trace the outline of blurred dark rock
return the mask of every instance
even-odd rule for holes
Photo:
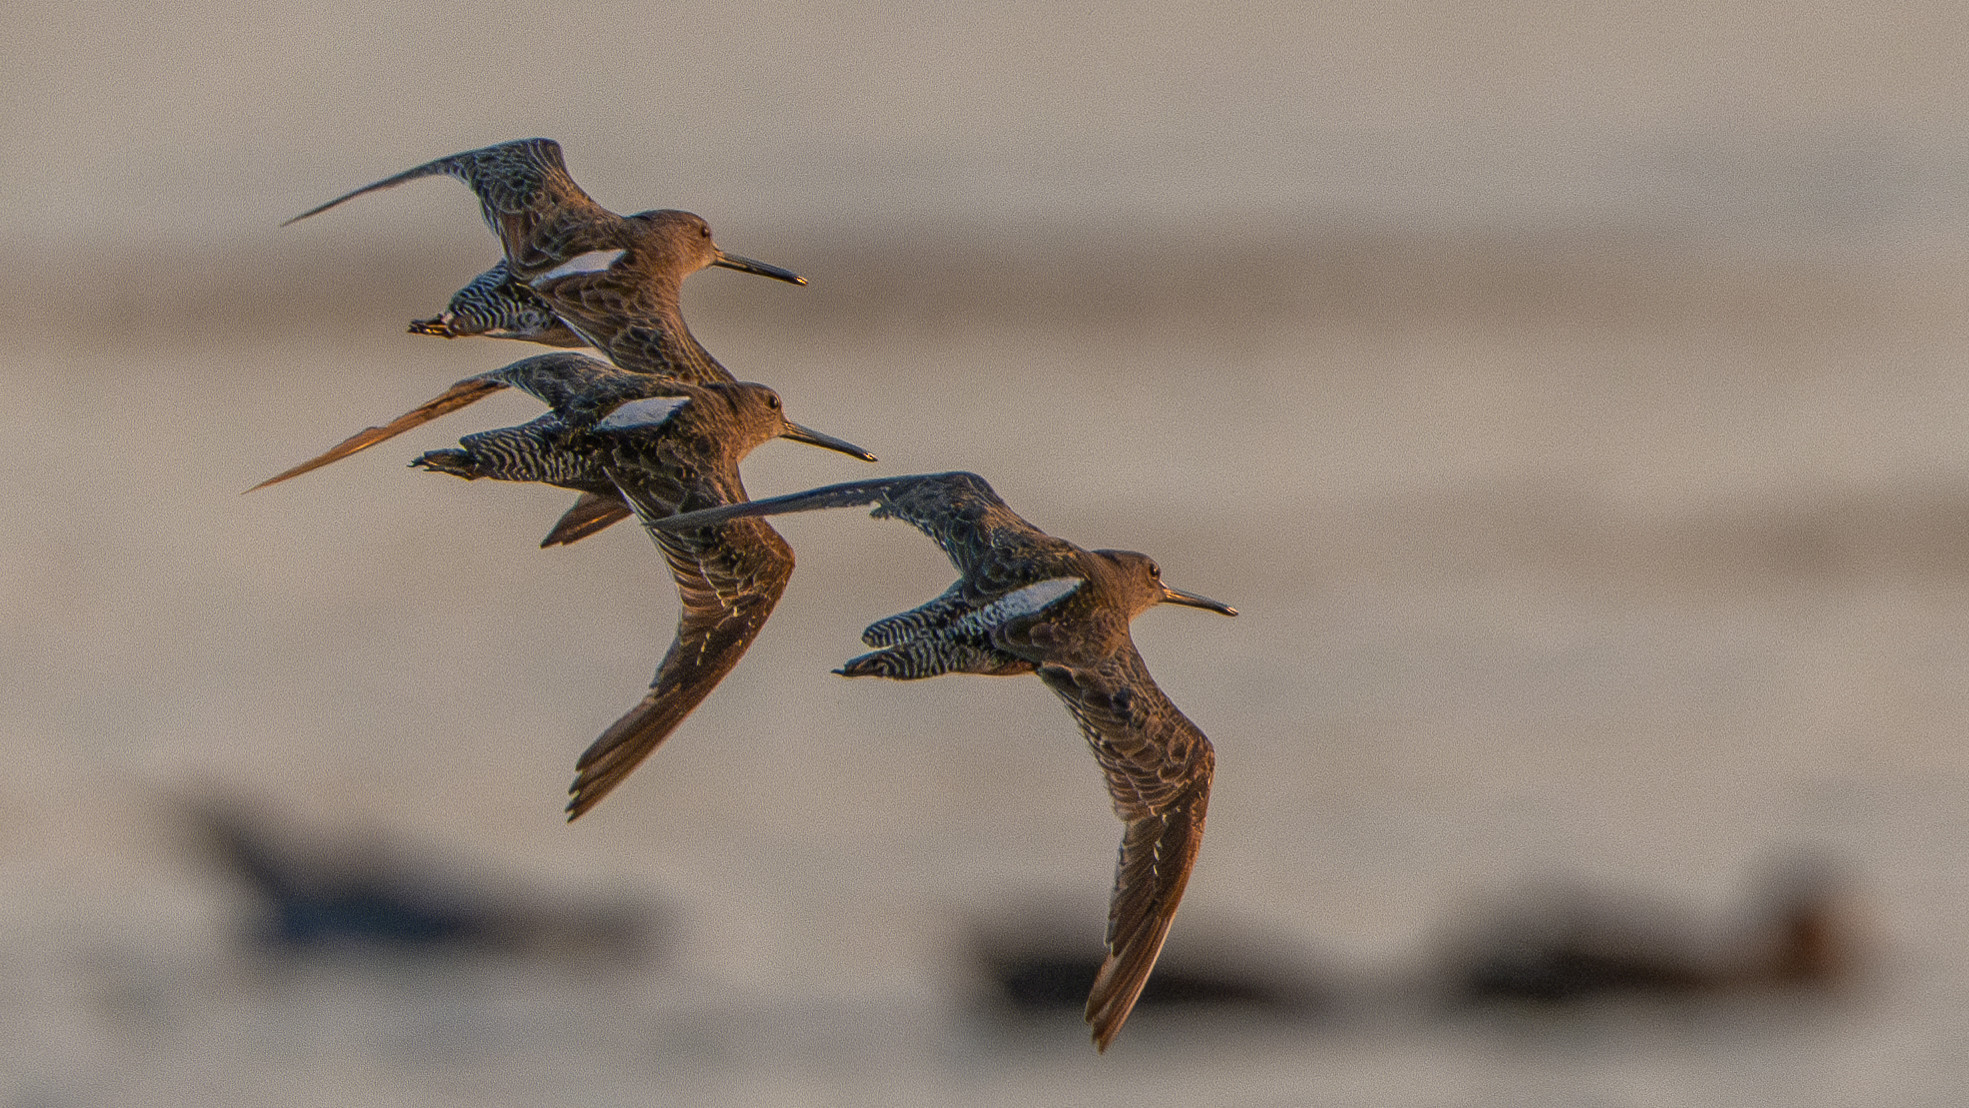
[[[1830,991],[1847,985],[1858,975],[1864,948],[1846,886],[1823,864],[1792,864],[1765,885],[1735,928],[1701,928],[1679,921],[1658,906],[1601,902],[1578,896],[1555,898],[1540,911],[1511,914],[1464,944],[1448,961],[1444,982],[1451,1003],[1461,1006],[1510,1003],[1549,1007],[1620,994],[1699,999],[1783,990]]]
[[[1329,999],[1306,969],[1304,955],[1283,943],[1206,923],[1174,931],[1136,1005],[1136,1013],[1164,1010],[1196,1014],[1215,1013],[1274,1020],[1312,1018],[1327,1011]],[[970,954],[981,979],[986,1006],[998,1016],[1011,1020],[1049,1018],[1066,1012],[1079,1017],[1103,958],[1098,912],[1075,926],[1066,923],[1067,914],[1041,910],[1024,917],[1025,923],[976,929]]]
[[[405,852],[375,841],[333,841],[299,832],[238,803],[204,800],[185,804],[181,812],[188,839],[202,858],[252,895],[245,931],[253,945],[277,952],[389,949],[518,957],[542,956],[633,960],[649,954],[660,922],[651,907],[626,903],[563,904],[494,886],[485,878],[407,857]]]

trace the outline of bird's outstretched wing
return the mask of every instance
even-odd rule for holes
[[[320,455],[282,472],[245,491],[250,492],[276,484],[345,458],[451,412],[469,405],[492,393],[510,387],[494,373],[480,375],[459,381],[441,394],[384,425],[365,428]]]
[[[540,544],[543,548],[571,544],[607,528],[632,515],[632,509],[618,497],[595,493],[583,493],[558,521]]]
[[[1104,1051],[1121,1029],[1149,977],[1169,930],[1200,847],[1214,768],[1214,750],[1206,737],[1160,692],[1131,644],[1093,667],[1040,664],[1037,674],[1064,702],[1081,727],[1105,775],[1116,814],[1126,824],[1117,866],[1106,939],[1108,952],[1090,992],[1085,1013],[1097,1047]]]
[[[769,617],[790,578],[794,562],[790,546],[765,522],[748,518],[682,534],[652,531],[673,573],[682,606],[675,638],[643,700],[617,721],[580,756],[567,807],[570,821],[588,811],[635,769],[716,686],[737,663]]]
[[[1012,511],[983,478],[974,473],[960,472],[912,475],[830,485],[809,491],[684,513],[651,522],[650,526],[667,531],[686,531],[698,526],[736,519],[873,503],[875,518],[893,517],[908,522],[934,539],[965,578],[973,579],[991,553],[1014,547],[1071,549],[1071,545],[1045,534]],[[974,580],[975,584],[991,590],[998,582]]]
[[[563,351],[536,355],[511,364],[495,372],[500,379],[546,404],[550,410],[577,425],[593,424],[625,401],[665,395],[682,395],[673,383],[617,367],[584,352]]]
[[[486,224],[499,238],[513,267],[527,276],[579,252],[570,243],[571,228],[613,223],[619,218],[589,197],[568,174],[558,142],[537,138],[503,143],[436,159],[345,194],[287,220],[284,226],[324,212],[356,197],[429,176],[449,176],[464,182],[478,197]]]
[[[516,387],[543,401],[556,412],[580,419],[583,413],[572,410],[584,404],[604,407],[593,419],[627,398],[646,394],[652,386],[652,378],[622,370],[592,357],[570,351],[537,355],[496,370],[458,381],[443,393],[383,425],[365,428],[318,456],[289,469],[247,490],[254,491],[338,461],[473,403],[505,388]]]

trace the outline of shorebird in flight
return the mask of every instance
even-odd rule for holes
[[[412,465],[465,478],[549,483],[618,503],[625,500],[646,524],[664,515],[745,500],[738,464],[753,448],[778,436],[874,461],[866,450],[786,420],[778,394],[761,384],[725,382],[695,385],[623,370],[578,353],[557,353],[534,357],[479,378],[522,389],[551,406],[549,412],[523,425],[467,435],[456,448],[426,452]],[[579,759],[568,808],[570,820],[584,813],[625,778],[712,690],[744,654],[775,606],[793,570],[793,551],[764,520],[745,519],[678,533],[650,531],[672,572],[682,605],[675,637],[643,699],[605,732]]]
[[[1087,550],[1044,533],[1014,513],[981,477],[957,472],[868,480],[648,520],[653,533],[677,535],[788,512],[873,504],[875,518],[900,518],[935,539],[961,575],[946,592],[916,609],[876,621],[862,635],[872,648],[835,671],[844,675],[916,679],[956,672],[996,675],[1034,673],[1065,702],[1105,774],[1115,812],[1125,825],[1106,934],[1107,952],[1084,1009],[1097,1047],[1104,1051],[1128,1018],[1163,945],[1201,844],[1215,755],[1208,738],[1157,687],[1130,638],[1129,621],[1157,603],[1175,603],[1236,615],[1230,606],[1165,585],[1153,560],[1131,551]]]
[[[293,224],[363,194],[429,176],[451,176],[465,183],[478,196],[485,221],[501,242],[506,258],[455,294],[444,314],[411,323],[413,332],[453,337],[478,333],[564,346],[592,345],[622,369],[701,384],[735,379],[691,334],[682,316],[679,298],[684,279],[714,265],[804,285],[804,278],[782,268],[720,250],[703,218],[684,211],[654,210],[624,217],[599,206],[568,175],[558,142],[528,138],[437,159],[340,196],[286,221]],[[279,476],[275,481],[315,468],[473,401],[448,394],[405,416],[413,422],[370,439],[387,428],[369,428],[317,459]],[[614,498],[582,498],[568,513],[577,526],[558,526],[549,542],[567,542],[605,528],[629,514]]]
[[[733,379],[685,328],[677,300],[683,278],[705,267],[720,266],[801,285],[806,281],[790,270],[719,250],[704,219],[686,211],[654,210],[623,217],[597,204],[569,175],[558,142],[537,138],[508,142],[440,158],[354,190],[289,219],[287,225],[306,219],[364,194],[430,176],[449,176],[464,182],[478,197],[485,222],[502,243],[506,273],[495,267],[472,282],[459,296],[482,284],[489,292],[505,286],[523,287],[563,321],[571,332],[624,368],[696,381]],[[424,333],[474,333],[468,320],[449,321],[442,315],[415,328]],[[497,307],[487,313],[496,320],[524,312],[524,295],[491,297]]]
[[[624,401],[661,395],[690,383],[673,378],[629,371],[577,352],[538,355],[497,370],[458,381],[438,396],[382,425],[365,428],[323,453],[258,483],[247,492],[271,486],[353,455],[509,387],[516,387],[551,405],[550,417],[582,426],[597,420]],[[544,547],[572,543],[627,517],[633,511],[619,490],[605,478],[567,486],[583,493],[540,544]],[[788,437],[874,460],[872,454],[790,423]],[[705,387],[736,385],[729,381],[710,381]]]

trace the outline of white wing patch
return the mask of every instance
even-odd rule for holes
[[[1045,580],[1018,589],[975,611],[965,622],[974,622],[981,629],[988,629],[1039,613],[1061,599],[1077,591],[1084,583],[1084,579],[1076,577],[1059,577]]]
[[[530,284],[537,287],[545,282],[575,275],[605,271],[627,253],[623,248],[614,250],[592,251],[581,254],[533,279]]]
[[[655,397],[623,403],[594,425],[594,431],[607,432],[661,427],[690,402],[687,397]]]

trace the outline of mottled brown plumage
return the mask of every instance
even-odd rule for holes
[[[523,425],[465,436],[458,448],[426,452],[413,465],[470,479],[543,482],[582,491],[584,502],[624,499],[647,524],[662,515],[745,500],[738,464],[755,446],[778,436],[874,460],[862,449],[785,420],[778,394],[760,384],[722,382],[695,385],[627,371],[574,353],[535,357],[497,373],[502,380],[547,402],[553,410]],[[579,759],[568,808],[570,820],[586,812],[648,756],[739,660],[772,611],[793,569],[792,551],[764,520],[746,519],[677,533],[651,531],[676,581],[682,606],[675,638],[642,701],[607,730]]]
[[[912,679],[953,672],[1001,675],[1033,672],[1065,702],[1104,771],[1115,811],[1125,826],[1111,902],[1106,957],[1088,997],[1086,1013],[1097,1046],[1104,1051],[1128,1017],[1164,943],[1200,845],[1214,764],[1213,746],[1156,685],[1131,641],[1129,621],[1157,603],[1172,602],[1237,614],[1226,605],[1164,585],[1154,561],[1136,552],[1085,549],[1045,534],[1015,514],[981,477],[967,473],[945,473],[863,481],[656,519],[649,524],[656,533],[688,533],[695,528],[820,508],[874,504],[874,516],[903,519],[935,539],[962,575],[946,592],[921,607],[875,622],[862,636],[875,650],[849,661],[837,673]]]
[[[806,282],[791,271],[719,250],[702,218],[683,211],[655,210],[622,217],[594,202],[568,174],[558,142],[538,138],[504,143],[435,160],[352,191],[288,220],[288,224],[318,214],[357,196],[430,176],[451,176],[465,183],[478,196],[485,221],[502,243],[510,279],[536,296],[577,335],[624,368],[698,382],[733,378],[691,335],[682,319],[678,298],[684,277],[709,266],[722,266],[798,284]]]
[[[456,382],[443,393],[383,425],[366,428],[319,455],[255,485],[249,493],[338,461],[509,387],[517,387],[551,406],[557,419],[578,406],[590,423],[623,401],[667,394],[660,390],[686,385],[675,379],[628,371],[577,352],[540,355]],[[631,509],[615,488],[604,480],[587,489],[542,542],[542,547],[572,543],[631,515]],[[820,437],[799,439],[836,448],[833,441]],[[734,382],[716,381],[708,385],[728,385]]]
[[[622,369],[696,383],[731,382],[734,377],[689,333],[678,301],[684,278],[708,266],[722,266],[803,285],[805,280],[787,270],[719,250],[702,218],[684,211],[658,210],[622,217],[598,205],[568,175],[558,142],[530,138],[440,158],[350,192],[286,221],[297,222],[363,194],[430,176],[451,176],[465,183],[478,196],[485,221],[502,243],[506,259],[456,293],[444,314],[411,323],[413,332],[451,337],[480,334],[560,345],[593,345]],[[343,458],[497,390],[480,385],[461,393],[456,388],[385,426],[365,429],[323,454],[254,487],[261,488]],[[616,497],[579,499],[541,545],[572,543],[629,515]]]

